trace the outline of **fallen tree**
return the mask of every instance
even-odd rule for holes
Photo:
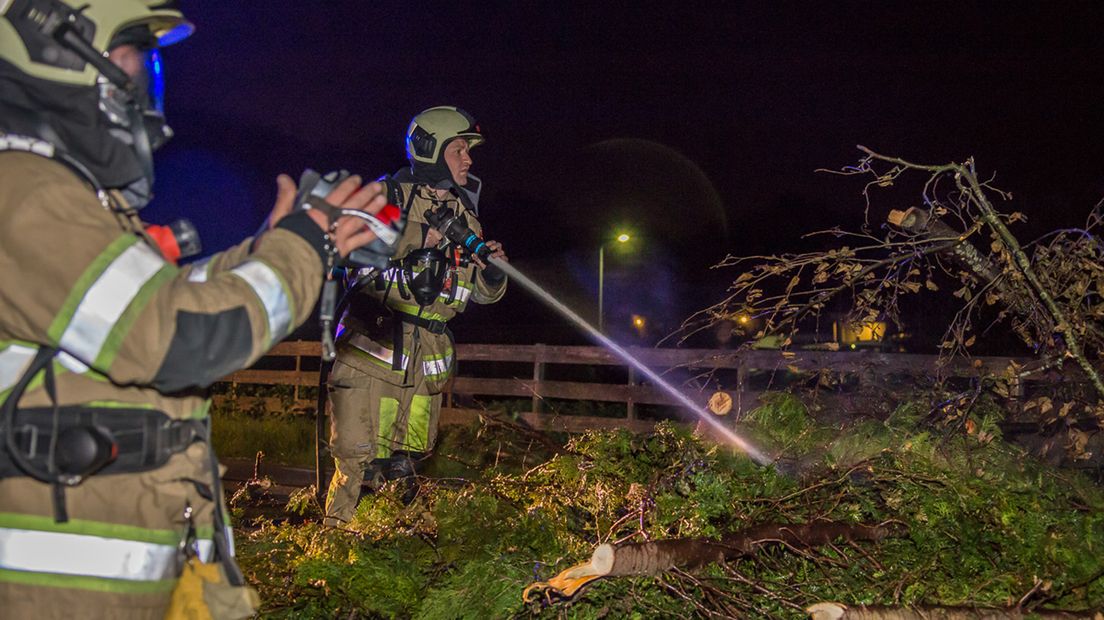
[[[588,562],[567,569],[546,582],[537,582],[527,587],[522,598],[529,602],[531,593],[539,591],[550,592],[563,597],[573,596],[580,588],[596,579],[604,577],[653,576],[677,568],[694,569],[710,564],[752,555],[767,545],[780,545],[793,549],[806,549],[836,542],[852,543],[879,541],[889,536],[902,534],[904,528],[897,524],[864,525],[834,522],[817,522],[805,524],[763,524],[724,536],[718,540],[700,538],[669,540],[613,545],[607,543],[597,546]]]
[[[442,437],[438,479],[425,479],[414,503],[403,505],[399,488],[386,487],[363,499],[354,520],[341,530],[321,527],[311,491],[297,497],[307,521],[294,525],[263,522],[239,541],[239,559],[266,602],[265,617],[385,617],[435,619],[519,617],[608,617],[805,618],[807,606],[822,601],[841,601],[853,610],[964,608],[1004,611],[1093,613],[1104,605],[1104,492],[1077,474],[1048,467],[996,439],[933,432],[920,405],[899,408],[890,418],[832,427],[818,423],[794,396],[776,393],[742,422],[740,430],[793,465],[763,469],[728,448],[704,442],[683,429],[661,424],[655,433],[596,432],[577,437],[533,466],[529,445],[499,425]],[[572,588],[554,576],[589,578]],[[592,568],[576,573],[565,571],[585,558]]]
[[[808,234],[820,238],[825,249],[798,254],[725,258],[717,267],[741,270],[723,300],[687,319],[677,336],[683,340],[700,331],[728,323],[740,332],[740,322],[754,326],[745,347],[768,339],[787,349],[804,334],[805,340],[822,338],[819,320],[826,311],[846,308],[845,323],[856,327],[887,324],[905,328],[910,317],[902,317],[902,308],[919,296],[940,296],[943,301],[960,305],[937,344],[942,357],[967,357],[992,334],[1014,333],[1025,348],[1004,353],[1036,357],[1029,365],[980,374],[967,391],[936,376],[936,387],[930,391],[930,418],[962,430],[969,405],[985,393],[1018,412],[1017,422],[1056,425],[1059,432],[1067,432],[1072,459],[1087,458],[1081,434],[1104,426],[1104,288],[1104,202],[1091,208],[1083,226],[1062,228],[1024,243],[1012,231],[1027,218],[1023,213],[1002,211],[997,207],[1012,197],[981,175],[972,159],[936,165],[919,164],[861,147],[862,156],[858,164],[824,172],[863,179],[864,217],[858,231],[840,228]],[[1024,396],[1024,383],[1039,373],[1061,373],[1066,379],[1061,389],[1030,394],[1022,411],[1014,400]],[[875,207],[882,195],[902,185],[906,195],[891,197],[892,209]]]

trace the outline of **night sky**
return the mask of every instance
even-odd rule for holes
[[[424,108],[447,103],[465,108],[479,120],[488,142],[473,151],[473,172],[485,181],[480,214],[488,237],[502,240],[513,262],[588,317],[595,317],[598,245],[622,228],[631,228],[637,242],[625,256],[608,249],[606,264],[606,315],[610,330],[632,344],[628,315],[638,312],[649,319],[648,341],[724,295],[724,284],[738,274],[707,269],[724,256],[802,250],[801,234],[834,226],[856,229],[862,222],[861,182],[814,171],[857,162],[856,143],[922,163],[943,163],[971,156],[1016,198],[1001,208],[1025,212],[1030,222],[1015,230],[1025,241],[1055,227],[1078,226],[1104,193],[1104,67],[1101,50],[1104,4],[1043,3],[1014,9],[1010,3],[585,3],[409,3],[333,1],[182,2],[197,30],[191,39],[166,50],[167,114],[177,136],[158,156],[158,195],[146,216],[156,222],[184,215],[196,222],[208,252],[222,249],[254,231],[272,204],[276,173],[345,168],[374,177],[404,166],[403,137],[409,118]],[[456,323],[460,342],[584,342],[582,336],[515,287],[498,306],[472,309]],[[886,193],[871,217],[915,203],[915,195]]]

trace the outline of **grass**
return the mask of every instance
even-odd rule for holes
[[[264,452],[266,460],[291,466],[313,467],[315,456],[315,421],[312,415],[297,414],[245,412],[225,407],[212,412],[212,431],[213,441],[217,454],[224,458],[253,458],[259,450]]]

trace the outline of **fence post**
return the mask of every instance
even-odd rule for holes
[[[738,352],[739,358],[737,369],[736,396],[736,411],[735,420],[740,420],[744,412],[744,400],[747,393],[748,372],[746,356]]]
[[[533,348],[534,353],[533,384],[532,388],[533,394],[531,401],[531,410],[535,413],[542,413],[544,408],[543,398],[540,392],[544,378],[545,367],[544,363],[545,355],[545,344],[537,343]]]
[[[1017,373],[1014,374],[1009,386],[1009,394],[1015,404],[1015,414],[1023,413],[1025,394],[1024,378]]]
[[[626,411],[628,420],[637,420],[635,405],[635,401],[632,397],[634,390],[630,389],[630,394],[627,400],[627,404]],[[634,366],[629,366],[628,371],[628,384],[630,388],[637,385],[636,374],[636,370]]]

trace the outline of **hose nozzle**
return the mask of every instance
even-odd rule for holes
[[[466,219],[463,215],[457,215],[450,209],[446,209],[438,213],[427,213],[426,218],[428,223],[439,231],[447,240],[460,246],[476,257],[485,260],[491,253],[491,249],[486,245],[485,241],[468,226]]]

